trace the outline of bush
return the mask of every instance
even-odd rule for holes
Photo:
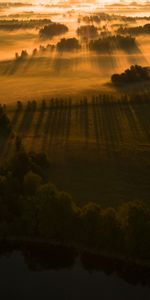
[[[55,36],[63,34],[67,32],[68,31],[68,27],[66,25],[58,23],[51,23],[48,25],[44,26],[44,28],[40,29],[39,33],[39,37],[42,39],[50,39],[54,37]]]
[[[119,74],[113,74],[111,78],[112,83],[115,85],[131,84],[136,82],[140,82],[149,81],[150,79],[150,68],[146,67],[142,67],[137,65],[132,65],[130,68],[130,69],[125,70],[123,73]]]
[[[94,25],[86,25],[79,27],[77,30],[77,34],[82,37],[93,37],[97,36],[98,32],[97,26],[96,28]]]
[[[125,27],[121,26],[118,30],[118,33],[121,34],[139,35],[140,34],[150,34],[150,25],[149,23],[147,24],[143,25],[145,26],[130,27]]]
[[[64,38],[60,40],[61,41],[57,43],[57,50],[60,51],[71,51],[80,49],[80,45],[78,40],[76,38],[72,38],[66,39]]]
[[[36,174],[31,171],[30,171],[25,175],[23,183],[24,191],[25,194],[32,195],[36,194],[37,191],[42,181],[42,178],[38,175]]]
[[[126,51],[132,50],[136,50],[138,49],[136,43],[135,39],[129,36],[123,37],[125,36],[117,35],[116,36],[112,36],[100,38],[96,40],[92,40],[89,44],[89,49],[92,50],[100,52],[108,52],[116,49],[119,48]]]

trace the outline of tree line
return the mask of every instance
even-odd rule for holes
[[[8,31],[12,31],[24,29],[33,29],[33,28],[37,29],[42,27],[51,23],[51,20],[49,19],[35,19],[25,20],[11,19],[9,20],[0,20],[0,30]]]
[[[150,24],[148,23],[142,26],[130,27],[126,27],[120,26],[122,27],[118,28],[118,34],[127,34],[132,35],[130,34],[135,35],[146,34],[150,34]]]
[[[126,51],[138,51],[138,46],[137,48],[136,40],[133,38],[128,36],[124,37],[125,36],[116,35],[118,36],[106,36],[99,38],[95,40],[91,40],[87,45],[87,49],[91,51],[102,52],[106,52],[104,53],[111,52],[118,48],[123,50]],[[27,59],[29,57],[34,57],[50,53],[55,50],[58,51],[67,51],[69,52],[78,50],[82,49],[82,46],[77,38],[73,37],[74,38],[62,38],[56,45],[52,44],[47,44],[46,46],[40,45],[38,49],[34,48],[31,55],[25,50],[22,50],[20,54],[17,52],[15,56],[16,61],[23,61]]]
[[[89,49],[92,50],[99,52],[106,52],[114,50],[118,48],[123,50],[128,51],[132,50],[137,51],[138,48],[136,42],[135,38],[131,37],[131,36],[113,35],[114,36],[103,37],[95,40],[91,40],[89,44]]]
[[[85,23],[96,23],[98,24],[104,21],[113,21],[117,20],[125,22],[134,22],[136,21],[136,17],[124,16],[115,14],[99,13],[94,13],[96,14],[88,15],[83,15],[85,16],[80,15],[78,18],[78,23],[84,22]]]

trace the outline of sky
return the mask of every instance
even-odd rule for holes
[[[97,4],[101,4],[102,6],[106,4],[116,3],[120,3],[124,4],[129,3],[138,3],[143,4],[150,1],[150,0],[0,0],[0,2],[5,2],[3,3],[10,2],[15,2],[28,3],[32,3],[38,5],[43,4],[41,5],[47,4],[51,5],[49,4],[65,3],[65,1],[68,5],[68,3],[72,4],[76,4],[80,3],[81,4],[90,3]]]
[[[38,4],[40,3],[44,4],[45,3],[52,4],[60,2],[76,2],[73,0],[1,0],[0,2],[25,2],[30,3],[28,2],[32,3],[31,2]],[[147,2],[143,0],[144,1],[132,0],[94,0],[93,2],[97,2],[102,4],[107,3],[117,2],[117,3],[121,2],[119,3],[134,2]],[[76,0],[77,4],[79,2],[84,2],[86,3],[91,2],[93,1],[91,0]]]

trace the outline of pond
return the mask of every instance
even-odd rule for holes
[[[24,251],[16,250],[11,252],[1,253],[0,262],[0,285],[1,299],[5,300],[6,299],[42,299],[46,300],[49,299],[84,300],[98,300],[96,299],[107,300],[111,299],[120,300],[128,300],[132,299],[141,300],[145,300],[150,299],[150,289],[148,285],[149,280],[148,275],[141,276],[141,283],[136,271],[131,272],[124,266],[115,271],[114,266],[109,260],[101,258],[101,267],[95,268],[90,261],[88,263],[88,256],[81,259],[80,257],[73,252],[66,252],[64,257],[64,251],[55,249],[46,252],[41,262],[41,255],[43,255],[43,251],[38,251],[38,255],[28,249]]]

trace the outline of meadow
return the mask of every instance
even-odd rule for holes
[[[120,72],[134,64],[138,64],[142,66],[149,66],[150,61],[149,34],[145,34],[145,30],[140,30],[140,34],[133,34],[127,38],[127,33],[138,28],[145,28],[144,26],[149,23],[149,19],[148,12],[150,7],[146,4],[133,8],[134,4],[130,6],[127,14],[127,7],[118,5],[116,14],[116,6],[110,5],[97,8],[95,4],[82,5],[81,3],[74,3],[71,11],[69,3],[52,5],[41,5],[19,6],[3,5],[0,14],[0,103],[14,103],[18,100],[25,100],[40,99],[44,97],[70,96],[75,97],[88,94],[93,95],[103,92],[114,92],[114,88],[109,85],[112,73]],[[79,49],[60,49],[64,51],[57,51],[59,42],[64,38],[67,39],[73,38],[78,40],[79,45]],[[21,55],[22,50],[28,52],[28,60],[16,64],[15,60],[16,54]],[[51,33],[43,38],[40,32],[47,32],[47,25]],[[49,45],[54,46],[54,51],[43,50]],[[115,37],[119,32],[123,32],[119,39]],[[59,29],[60,26],[65,26],[65,32]],[[130,43],[126,40],[130,38]]]
[[[150,59],[149,52],[149,31],[145,35],[145,25],[149,23],[148,4],[134,7],[134,3],[130,6],[127,14],[127,7],[118,5],[116,14],[116,7],[112,4],[97,8],[95,3],[91,11],[91,3],[85,6],[80,3],[73,5],[72,11],[69,4],[48,5],[14,6],[2,6],[0,21],[0,103],[5,104],[8,116],[11,121],[13,132],[7,139],[1,136],[0,151],[2,159],[9,157],[14,154],[16,136],[20,136],[26,151],[46,152],[51,162],[51,179],[58,187],[71,193],[76,201],[83,204],[87,201],[100,201],[102,205],[117,205],[122,201],[127,201],[133,199],[148,200],[149,157],[150,127],[149,92],[150,94],[149,82],[125,84],[120,87],[111,83],[111,76],[116,73],[120,74],[132,65],[149,66]],[[147,93],[146,100],[139,100],[139,95]],[[130,101],[124,94],[134,97],[136,101]],[[129,36],[125,33],[129,31],[135,33]],[[21,100],[21,107],[14,104]]]
[[[89,201],[94,201],[99,203],[103,206],[111,205],[116,206],[125,201],[134,200],[140,200],[149,202],[149,168],[150,162],[149,158],[150,136],[150,115],[149,102],[146,95],[142,100],[137,98],[128,100],[123,95],[120,99],[107,95],[100,95],[99,97],[85,98],[76,101],[69,98],[63,99],[52,99],[49,102],[44,100],[40,102],[32,101],[20,104],[6,106],[6,110],[13,128],[13,133],[7,138],[1,138],[0,148],[1,158],[5,159],[12,156],[15,150],[15,140],[16,136],[20,137],[26,150],[46,153],[51,163],[51,167],[50,178],[59,188],[68,191],[78,203],[83,204]]]

